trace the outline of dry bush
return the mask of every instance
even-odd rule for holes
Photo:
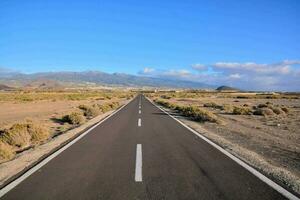
[[[216,115],[209,111],[201,109],[197,107],[193,106],[187,106],[189,107],[185,107],[183,112],[188,114],[186,115],[189,117],[190,117],[196,121],[200,121],[203,122],[207,121],[211,122],[220,123],[220,121],[217,117]]]
[[[282,114],[286,114],[285,113],[281,108],[277,107],[271,107],[272,111],[276,114],[278,115]]]
[[[206,121],[218,123],[222,123],[221,122],[216,115],[209,111],[201,109],[195,106],[184,106],[170,103],[170,102],[165,101],[157,99],[155,101],[156,103],[168,108],[174,109],[182,113],[184,116],[189,117],[196,121],[206,122]]]
[[[4,142],[0,141],[0,162],[2,162],[10,159],[14,157],[15,153],[14,149],[13,148],[13,147],[8,144]]]
[[[85,122],[85,119],[82,113],[77,112],[73,112],[73,113],[66,115],[62,117],[62,121],[73,125],[79,125]]]
[[[79,109],[83,110],[84,116],[91,118],[98,116],[100,113],[100,111],[97,105],[89,106],[85,105],[81,105],[80,104]]]
[[[222,106],[217,104],[214,102],[211,102],[203,104],[204,107],[209,107],[218,109],[222,109]]]
[[[268,104],[260,104],[256,107],[261,108],[268,107]]]
[[[265,108],[258,108],[252,113],[255,115],[270,116],[274,115],[275,114],[272,109],[268,108],[267,108],[263,107]]]
[[[225,111],[225,113],[232,113],[234,108],[233,106],[228,104],[224,104],[221,109]]]
[[[289,108],[285,107],[281,107],[282,111],[284,111],[286,114],[290,112]]]
[[[164,99],[171,99],[171,96],[167,95],[161,95],[161,98]]]
[[[37,122],[27,121],[28,122],[21,123],[17,123],[13,125],[8,129],[3,129],[5,130],[0,131],[0,141],[7,143],[7,144],[21,148],[35,144],[43,141],[49,138],[50,134],[49,130],[44,127],[38,123]]]
[[[99,104],[95,104],[94,107],[97,108],[98,108],[98,110],[102,113],[109,112],[107,111],[113,110],[119,107],[120,106],[119,102],[109,102],[111,103]]]
[[[240,107],[234,106],[232,114],[239,115],[250,115],[252,114],[252,110],[250,108],[246,107]]]
[[[107,104],[112,108],[110,109],[115,109],[119,107],[120,106],[119,102],[112,102]]]

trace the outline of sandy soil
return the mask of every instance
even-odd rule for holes
[[[188,104],[197,105],[213,112],[225,123],[221,125],[213,123],[199,123],[183,118],[180,119],[188,125],[202,133],[206,136],[262,171],[266,174],[273,177],[299,193],[300,193],[300,99],[239,99],[227,98],[205,97],[192,99],[177,98],[169,100],[178,104]],[[289,108],[290,112],[284,115],[276,115],[267,117],[252,115],[238,115],[226,114],[219,109],[203,107],[203,103],[214,102],[220,105],[228,104],[237,106],[247,104],[251,107],[263,103],[270,102],[274,105],[283,105]]]
[[[0,186],[11,177],[17,174],[37,161],[38,159],[47,154],[71,138],[72,138],[87,128],[98,122],[102,119],[111,114],[114,111],[109,111],[94,118],[88,121],[84,124],[76,128],[70,130],[58,136],[51,139],[45,143],[25,151],[16,155],[16,156],[13,160],[0,164]],[[61,110],[57,106],[53,111],[49,110],[53,105],[49,105],[45,104],[45,108],[44,106],[42,111],[51,115],[59,110],[58,114],[62,112],[67,112],[69,108],[73,108],[73,107],[78,105],[79,102],[71,102],[69,106]],[[48,115],[43,115],[39,112],[37,112],[38,117],[40,114],[45,119]],[[128,100],[121,101],[121,105],[128,103]],[[30,115],[37,117],[31,111]],[[39,105],[44,104],[44,102],[38,102]],[[58,105],[63,105],[63,102],[59,102]],[[30,107],[31,105],[25,105]],[[23,107],[24,105],[19,105]]]

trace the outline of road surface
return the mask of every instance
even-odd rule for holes
[[[198,199],[285,199],[282,195],[263,182],[218,150],[194,134],[156,107],[144,97],[139,95],[121,110],[99,125],[75,143],[8,192],[1,198],[6,199],[38,200],[47,199],[101,199],[105,200],[112,199],[168,199],[172,200],[181,199],[191,200]]]

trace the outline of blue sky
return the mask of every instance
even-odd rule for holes
[[[242,71],[250,79],[249,74],[262,78],[268,78],[275,89],[290,82],[281,83],[287,78],[299,73],[300,45],[300,2],[296,0],[259,0],[242,1],[238,0],[182,1],[134,1],[107,1],[45,0],[41,1],[35,0],[0,0],[0,67],[28,73],[44,71],[71,71],[98,70],[106,72],[117,72],[153,76],[169,76],[176,78],[210,82],[225,83],[232,85],[240,84],[236,79],[243,77]],[[273,73],[263,73],[267,70],[252,70],[252,74],[244,68],[247,64],[252,63],[252,69],[263,68],[279,68],[278,62],[283,69],[288,65],[290,76],[285,72],[280,74],[280,69]],[[228,65],[233,63],[237,64],[235,70],[228,70]],[[244,83],[243,87],[250,87],[252,83]],[[235,77],[235,81],[226,80],[231,76]],[[215,67],[222,62],[225,67]],[[205,67],[195,69],[196,65]]]

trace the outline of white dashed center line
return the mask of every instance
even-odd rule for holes
[[[141,124],[141,119],[139,117],[138,121],[138,125],[140,128]]]
[[[136,153],[136,161],[135,176],[135,181],[138,182],[142,182],[142,146],[141,144],[137,144]]]
[[[141,110],[139,110],[139,114],[141,114]]]

